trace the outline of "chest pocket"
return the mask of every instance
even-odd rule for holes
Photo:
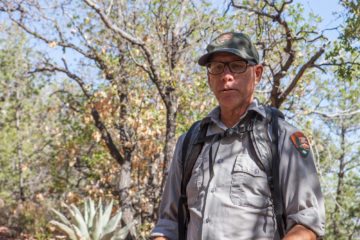
[[[259,168],[256,164],[254,160],[247,154],[238,154],[233,167],[230,193],[230,197],[233,204],[240,206],[247,206],[255,208],[265,208],[269,206],[271,202],[270,195],[270,191],[268,186],[267,177],[266,173]]]

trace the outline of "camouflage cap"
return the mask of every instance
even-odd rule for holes
[[[207,53],[200,57],[198,61],[198,65],[204,66],[208,63],[211,57],[215,53],[231,53],[236,55],[246,60],[255,64],[259,64],[259,55],[255,47],[252,43],[250,39],[247,35],[243,33],[228,32],[220,35],[216,38],[206,47]]]

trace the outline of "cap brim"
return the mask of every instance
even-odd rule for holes
[[[211,58],[212,55],[218,53],[230,53],[235,55],[243,59],[247,60],[249,57],[250,56],[245,56],[238,51],[234,49],[226,48],[224,49],[219,49],[206,54],[205,54],[199,58],[198,63],[199,65],[204,66],[208,63]],[[252,60],[249,61],[256,63],[256,61]]]

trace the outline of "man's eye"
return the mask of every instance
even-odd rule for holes
[[[222,69],[222,65],[220,64],[218,64],[213,67],[216,69]]]
[[[246,65],[246,63],[242,62],[235,62],[231,63],[231,68],[234,69],[243,69]]]
[[[211,69],[215,71],[218,71],[222,69],[223,68],[223,64],[215,63],[216,64],[211,64]]]

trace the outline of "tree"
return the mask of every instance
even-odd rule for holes
[[[323,56],[325,47],[327,40],[323,33],[318,30],[316,24],[320,19],[315,15],[311,13],[307,19],[303,15],[304,10],[301,4],[292,4],[294,1],[231,1],[232,5],[241,12],[245,12],[250,20],[254,24],[253,29],[261,49],[262,56],[265,68],[265,81],[262,86],[262,91],[270,101],[271,105],[278,108],[286,103],[285,109],[290,110],[294,102],[298,99],[304,97],[303,92],[312,76],[312,69],[317,68],[317,61]]]
[[[51,191],[55,189],[58,197],[63,193],[74,191],[81,196],[89,194],[95,197],[107,195],[117,196],[124,213],[124,223],[130,223],[135,218],[144,234],[155,220],[160,194],[177,135],[183,133],[193,121],[202,117],[215,103],[215,99],[209,99],[206,76],[195,64],[199,49],[203,49],[210,39],[224,31],[244,31],[255,37],[265,64],[265,75],[258,92],[258,97],[274,106],[283,108],[290,118],[301,113],[321,110],[312,107],[314,81],[324,84],[323,79],[317,77],[330,62],[324,58],[324,48],[328,42],[315,24],[321,20],[313,14],[305,19],[302,6],[291,1],[225,1],[221,6],[205,1],[153,1],[147,2],[122,0],[112,1],[46,1],[16,1],[0,0],[0,12],[4,13],[4,18],[13,22],[23,30],[40,53],[33,61],[30,73],[34,76],[46,76],[57,89],[47,100],[56,98],[57,104],[51,115],[56,123],[57,133],[63,133],[55,139],[51,171]],[[302,114],[299,121],[309,121],[308,115]],[[132,229],[132,237],[138,239],[136,232]],[[323,138],[320,133],[316,137]]]
[[[35,159],[48,150],[49,144],[49,139],[40,137],[44,132],[41,128],[42,126],[39,120],[45,114],[40,112],[44,109],[39,96],[42,86],[42,81],[28,74],[28,72],[31,62],[30,57],[34,55],[26,45],[26,39],[23,33],[20,32],[18,28],[13,29],[9,26],[2,26],[7,30],[3,32],[4,36],[0,41],[0,63],[1,69],[0,73],[1,85],[0,102],[1,116],[0,120],[1,130],[1,153],[0,158],[1,166],[1,179],[4,190],[2,193],[7,200],[14,198],[23,201],[30,197],[37,191],[36,185],[28,184],[33,181],[37,182],[42,180],[39,176],[35,176],[33,170],[39,162]]]
[[[355,187],[359,185],[359,171],[360,163],[358,158],[360,146],[357,137],[360,129],[359,120],[360,115],[359,94],[360,85],[358,76],[360,68],[359,59],[360,54],[359,49],[359,38],[357,34],[358,29],[359,17],[358,9],[359,1],[340,1],[346,10],[346,20],[339,38],[334,44],[333,50],[327,54],[327,61],[324,65],[333,67],[334,74],[329,76],[331,79],[321,85],[319,94],[324,100],[319,102],[318,107],[318,111],[313,112],[319,115],[328,127],[331,134],[331,144],[335,146],[328,150],[330,158],[325,158],[330,163],[325,172],[326,179],[333,184],[326,184],[326,190],[330,196],[328,200],[328,235],[329,239],[350,239],[357,238],[360,234],[359,221],[360,223],[360,210],[358,205],[354,203],[359,201],[359,194]]]
[[[76,82],[81,90],[87,103],[82,114],[86,114],[88,108],[94,125],[98,130],[102,140],[111,156],[120,166],[121,172],[117,192],[120,197],[120,204],[124,209],[125,221],[130,222],[135,214],[130,196],[130,187],[132,187],[131,174],[137,171],[132,166],[137,141],[141,141],[138,125],[143,121],[135,115],[142,112],[142,106],[137,104],[147,98],[154,103],[161,103],[165,108],[161,110],[165,115],[164,139],[156,143],[163,146],[162,154],[153,155],[149,164],[150,176],[140,189],[148,188],[144,193],[150,201],[157,205],[163,183],[165,179],[164,175],[175,143],[176,123],[179,94],[176,89],[189,77],[187,68],[190,58],[191,50],[202,41],[204,34],[212,29],[212,22],[219,14],[212,10],[213,16],[207,12],[209,6],[206,2],[197,4],[187,1],[172,1],[167,3],[160,1],[147,4],[135,4],[130,1],[104,2],[64,3],[58,5],[54,2],[54,7],[45,11],[42,2],[18,2],[1,1],[1,9],[9,14],[9,18],[31,36],[51,48],[59,48],[65,55],[60,61],[51,58],[45,53],[43,59],[32,72],[41,73],[62,73]],[[79,69],[74,68],[74,63],[67,54],[77,54],[82,60],[78,62]],[[35,17],[39,19],[45,31],[36,27],[33,23]],[[158,133],[158,129],[152,129],[155,135],[162,137]],[[150,215],[156,215],[156,209],[150,211]],[[89,70],[92,75],[91,79],[87,75]],[[145,154],[137,149],[141,156]],[[197,16],[194,20],[191,15]],[[137,197],[141,199],[143,194]]]
[[[355,136],[359,135],[359,91],[360,87],[357,82],[357,72],[350,78],[343,79],[338,73],[331,77],[326,84],[322,83],[321,87],[317,89],[318,98],[322,100],[311,114],[316,114],[327,128],[319,130],[314,130],[317,134],[328,135],[327,139],[315,139],[315,146],[316,152],[321,165],[324,192],[327,202],[327,236],[331,239],[351,239],[359,234],[359,209],[357,204],[359,196],[356,187],[359,183],[359,169],[360,163],[358,159],[360,146],[358,140]]]

